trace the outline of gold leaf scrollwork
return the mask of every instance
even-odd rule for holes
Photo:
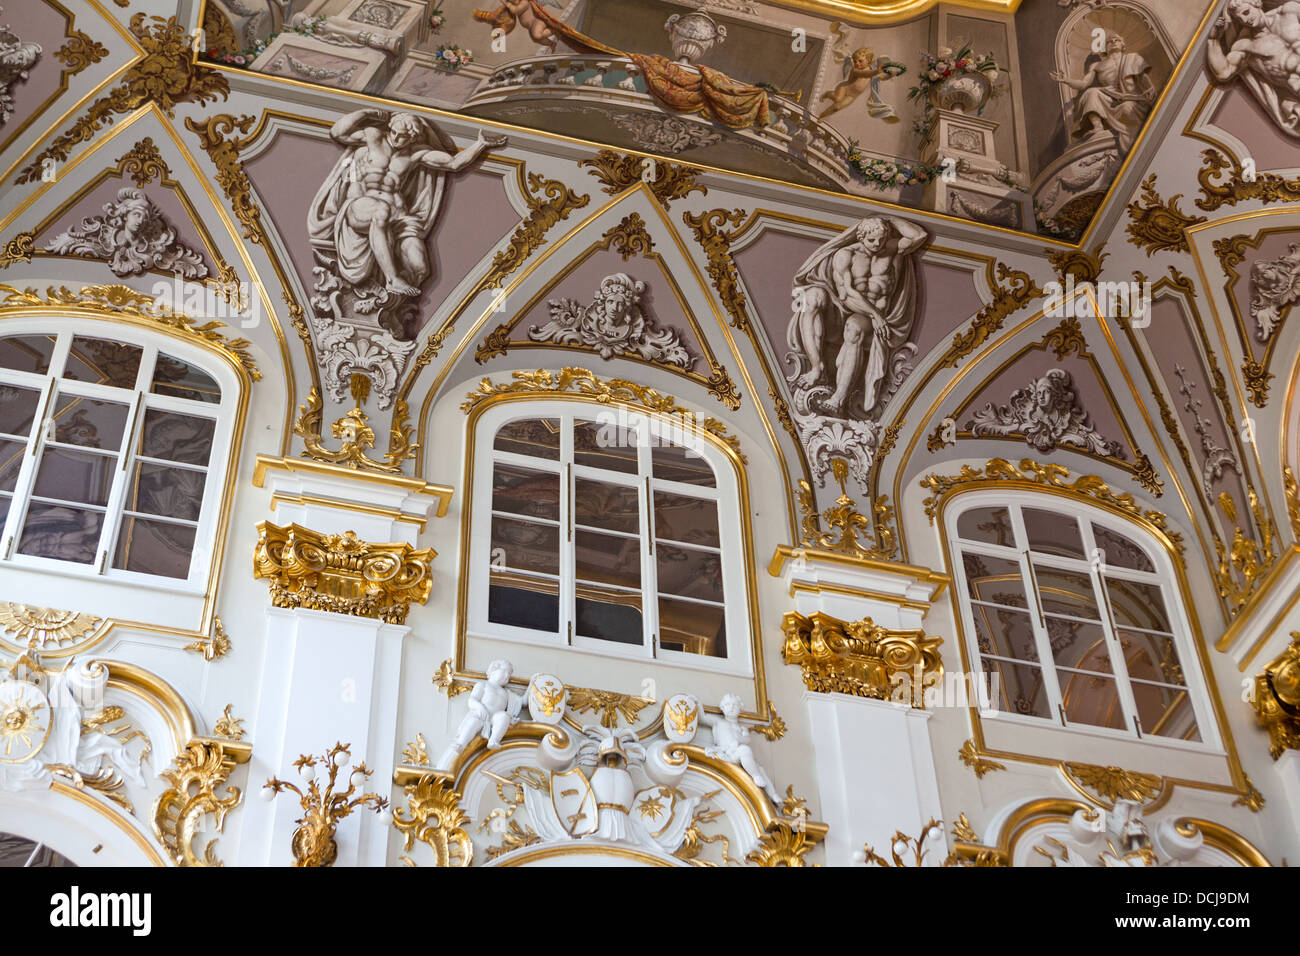
[[[733,381],[724,366],[714,365],[711,370],[711,375],[705,384],[708,392],[716,397],[729,409],[734,411],[739,409],[741,402],[740,395]]]
[[[713,209],[696,214],[684,213],[683,220],[692,230],[696,240],[706,254],[708,275],[731,319],[730,325],[742,331],[748,330],[747,300],[740,288],[738,274],[730,252],[730,245],[739,229],[726,230],[720,227],[729,224],[739,228],[746,218],[745,210],[737,209],[730,212],[724,209]]]
[[[1214,211],[1225,205],[1232,206],[1244,201],[1257,200],[1263,203],[1300,201],[1300,178],[1289,180],[1272,173],[1257,173],[1249,179],[1244,175],[1241,165],[1215,149],[1205,149],[1202,154],[1203,165],[1196,176],[1203,195],[1194,202],[1197,207],[1206,211]]]
[[[1147,454],[1135,451],[1135,461],[1133,471],[1134,480],[1142,487],[1154,496],[1158,498],[1163,496],[1163,480],[1155,470]]]
[[[190,118],[185,119],[186,128],[198,135],[200,147],[207,153],[217,170],[216,180],[230,202],[234,214],[243,227],[243,236],[251,242],[265,245],[266,235],[261,220],[261,211],[252,198],[252,188],[239,155],[244,141],[225,138],[232,133],[247,134],[256,118],[250,115],[236,117],[230,114],[218,114],[196,122]]]
[[[118,168],[123,174],[130,175],[137,186],[142,188],[150,184],[155,179],[161,179],[169,175],[169,169],[151,137],[145,137],[138,142],[125,154],[117,159]]]
[[[471,689],[471,684],[456,679],[452,659],[449,658],[443,661],[432,677],[432,683],[442,690],[451,698]]]
[[[331,435],[342,442],[338,450],[329,450],[321,441],[321,425],[323,418],[323,406],[319,391],[314,385],[309,392],[305,404],[299,406],[299,416],[294,426],[294,434],[304,439],[304,457],[361,470],[400,474],[402,463],[414,457],[419,446],[411,441],[415,429],[409,422],[409,410],[407,401],[400,399],[395,402],[388,449],[381,462],[367,456],[366,451],[374,447],[375,433],[359,403],[331,425]]]
[[[1244,383],[1254,405],[1260,409],[1267,405],[1270,380],[1275,377],[1272,373],[1268,371],[1266,365],[1249,359],[1241,367]]]
[[[787,730],[787,725],[784,718],[780,716],[769,700],[768,708],[769,716],[769,723],[752,726],[751,731],[759,734],[769,741],[774,741],[783,738]]]
[[[73,31],[63,45],[55,51],[54,57],[64,64],[64,70],[67,75],[74,76],[106,57],[109,51],[105,46],[81,31]]]
[[[5,268],[15,263],[30,263],[35,250],[34,245],[34,234],[30,232],[18,232],[0,248],[0,268]]]
[[[1148,256],[1157,251],[1190,253],[1185,230],[1190,226],[1207,221],[1206,217],[1186,215],[1177,205],[1183,194],[1172,195],[1166,203],[1156,190],[1156,173],[1151,173],[1142,183],[1142,197],[1126,206],[1130,222],[1126,230],[1130,237],[1129,243],[1145,250]]]
[[[405,851],[410,851],[417,840],[429,846],[434,854],[436,867],[467,867],[471,865],[473,848],[470,837],[463,827],[470,819],[460,808],[460,794],[449,786],[443,778],[426,773],[416,783],[405,786],[405,790],[410,816],[406,816],[402,808],[395,808],[393,812],[393,826],[403,834]]]
[[[1076,284],[1095,282],[1099,277],[1105,260],[1110,255],[1104,251],[1104,242],[1094,247],[1090,253],[1080,249],[1048,251],[1048,258],[1055,271],[1061,284],[1065,285],[1071,276]]]
[[[430,548],[417,550],[405,542],[374,544],[359,540],[354,532],[325,535],[292,524],[283,528],[264,521],[257,525],[259,536],[254,555],[254,577],[268,580],[274,607],[313,609],[378,619],[388,623],[403,624],[412,603],[427,603],[432,587],[430,565],[436,553]]]
[[[408,742],[401,755],[403,764],[411,766],[427,766],[430,761],[427,745],[422,733],[417,733],[416,741]]]
[[[707,194],[708,189],[696,182],[697,171],[665,160],[620,153],[610,149],[601,149],[595,157],[578,161],[579,167],[590,167],[590,172],[600,182],[605,193],[615,195],[644,182],[659,202],[666,208],[672,200],[684,197],[693,192]],[[646,181],[647,163],[653,163],[654,179]]]
[[[992,334],[1000,329],[1008,316],[1044,294],[1027,273],[1013,269],[1002,263],[996,263],[997,282],[993,285],[993,299],[979,310],[967,331],[955,334],[951,345],[940,360],[938,368],[955,368],[959,362],[986,341]]]
[[[867,559],[888,560],[896,557],[898,550],[896,533],[892,526],[895,512],[886,495],[878,496],[872,504],[873,520],[858,512],[846,488],[848,465],[843,459],[835,458],[832,462],[832,472],[842,491],[834,505],[824,511],[819,519],[815,509],[815,499],[811,485],[804,478],[798,481],[798,502],[802,513],[801,534],[803,545]],[[860,542],[860,532],[871,532],[876,539],[876,546],[866,547]],[[823,532],[820,521],[824,521],[831,530]]]
[[[65,162],[74,146],[89,141],[103,127],[112,123],[116,116],[129,113],[150,102],[154,103],[170,118],[179,103],[195,103],[201,106],[229,95],[229,82],[220,72],[199,63],[193,55],[192,38],[174,16],[165,19],[155,16],[147,19],[143,13],[136,13],[130,20],[130,29],[144,53],[127,70],[121,83],[107,94],[96,99],[73,124],[21,170],[16,180],[19,185],[40,179],[46,158]]]
[[[1062,770],[1078,788],[1094,792],[1101,801],[1112,803],[1119,798],[1145,804],[1160,794],[1164,786],[1163,778],[1156,775],[1127,770],[1114,766],[1100,766],[1066,762],[1061,765]]]
[[[625,261],[636,255],[646,256],[653,251],[653,241],[646,228],[646,224],[638,212],[632,212],[603,234],[606,250],[611,248]]]
[[[1215,578],[1220,596],[1227,601],[1230,614],[1237,615],[1253,594],[1264,575],[1276,562],[1277,556],[1274,546],[1276,528],[1265,513],[1254,490],[1247,488],[1248,497],[1259,539],[1248,536],[1239,523],[1235,525],[1231,547],[1227,548],[1216,537],[1215,544],[1218,561]],[[1231,497],[1225,492],[1220,494],[1218,503],[1230,522],[1237,522],[1236,507]]]
[[[217,792],[225,783],[237,762],[247,762],[252,747],[213,740],[191,740],[175,758],[172,765],[158,775],[170,785],[155,801],[152,814],[154,833],[175,862],[180,866],[201,867],[222,866],[215,854],[216,839],[209,840],[200,853],[193,844],[197,834],[205,830],[205,819],[211,815],[216,832],[223,832],[226,815],[240,804],[241,789],[227,785],[223,796]]]
[[[1266,804],[1266,800],[1262,794],[1255,786],[1248,775],[1243,772],[1244,788],[1238,798],[1233,801],[1233,806],[1243,806],[1255,814],[1261,811]]]
[[[1300,488],[1293,470],[1290,465],[1283,467],[1284,493],[1288,516],[1292,531],[1294,541],[1300,541]]]
[[[938,685],[943,680],[943,665],[939,650],[942,638],[926,636],[923,630],[892,630],[876,624],[869,618],[853,622],[846,622],[819,612],[809,616],[789,611],[781,620],[785,638],[781,654],[787,664],[801,666],[804,684],[809,690],[825,693],[834,692],[881,700],[900,699],[920,708],[924,706],[924,688]]]
[[[976,748],[972,739],[968,739],[958,751],[958,755],[964,765],[975,773],[977,779],[981,779],[988,773],[1007,769],[1005,765],[989,758],[979,752]]]
[[[217,737],[230,740],[242,740],[246,733],[242,725],[243,719],[234,717],[232,713],[233,704],[227,704],[221,716],[214,725],[213,733]]]
[[[475,361],[481,364],[496,356],[505,355],[509,349],[510,341],[511,327],[510,323],[503,323],[486,336],[475,352]]]
[[[792,826],[789,822],[782,820],[774,822],[768,830],[760,837],[758,846],[747,854],[746,860],[761,867],[804,867],[809,865],[803,858],[816,845],[806,832]]]
[[[555,224],[567,218],[572,211],[586,206],[591,198],[587,195],[579,195],[559,181],[546,179],[538,173],[528,173],[524,198],[530,209],[528,217],[515,229],[506,248],[495,254],[491,267],[480,285],[484,288],[500,288],[506,278],[519,268],[538,247],[546,242],[545,234]]]

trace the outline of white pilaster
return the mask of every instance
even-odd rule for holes
[[[1300,844],[1300,750],[1286,749],[1273,766],[1281,782],[1283,791],[1289,811],[1288,815],[1293,832],[1292,837],[1296,844]]]

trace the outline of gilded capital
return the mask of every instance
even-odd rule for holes
[[[416,549],[404,542],[372,543],[361,541],[352,530],[341,534],[322,534],[294,525],[280,527],[265,521],[258,524],[259,536],[254,555],[254,577],[268,579],[272,602],[276,607],[313,609],[378,619],[390,623],[404,623],[412,602],[424,604],[431,594],[431,563],[437,552],[430,548]]]
[[[1300,632],[1292,632],[1292,641],[1282,653],[1265,667],[1255,679],[1253,705],[1258,723],[1268,732],[1270,739],[1270,753],[1276,761],[1286,749],[1300,750]]]
[[[943,679],[943,665],[939,650],[942,638],[926,636],[923,630],[891,630],[876,624],[869,618],[854,622],[845,622],[820,612],[809,616],[790,611],[782,619],[782,628],[786,638],[781,652],[786,663],[800,665],[805,686],[816,692],[836,692],[877,699],[900,699],[920,705],[923,700],[923,688],[938,685]]]

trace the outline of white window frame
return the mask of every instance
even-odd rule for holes
[[[1059,732],[1063,731],[1201,752],[1223,752],[1217,719],[1194,643],[1194,630],[1185,606],[1183,591],[1167,550],[1159,546],[1144,529],[1111,513],[1062,496],[1003,490],[965,493],[944,508],[944,525],[968,661],[984,681],[988,679],[982,660],[962,553],[999,558],[1017,563],[1030,605],[1022,610],[1029,616],[1049,711],[1048,718],[990,709],[981,711],[981,719]],[[1136,709],[1124,654],[1116,648],[1115,624],[1100,583],[1102,571],[1088,559],[1071,559],[1033,551],[1034,563],[1088,574],[1096,596],[1101,594],[1100,615],[1125,722],[1124,730],[1068,721],[1063,716],[1059,669],[1051,650],[1044,611],[1029,561],[1029,548],[1021,508],[1053,512],[1079,521],[1084,554],[1096,553],[1092,523],[1118,533],[1138,546],[1156,570],[1152,573],[1106,565],[1106,577],[1144,583],[1160,588],[1201,741],[1138,733],[1134,721]],[[1011,547],[964,539],[958,534],[958,520],[966,511],[1000,506],[1009,510],[1015,541]]]
[[[209,579],[238,416],[242,390],[236,374],[206,350],[173,337],[120,323],[72,318],[10,318],[0,325],[0,338],[28,335],[57,335],[48,371],[42,374],[0,368],[0,384],[39,389],[37,411],[7,517],[0,531],[0,571],[28,571],[203,597]],[[95,560],[89,565],[19,552],[20,532],[27,515],[38,465],[46,444],[45,433],[56,405],[55,393],[130,403],[129,410]],[[137,458],[136,451],[147,410],[171,411],[214,420],[215,426],[188,574],[184,579],[114,568],[113,558],[123,525],[127,487]],[[61,379],[73,339],[79,335],[141,347],[142,355],[134,390]],[[158,354],[164,353],[206,372],[222,390],[220,403],[204,403],[151,392],[152,376]]]
[[[714,472],[715,488],[655,478],[651,471],[651,447],[656,435],[681,443],[682,423],[635,410],[620,411],[618,407],[584,402],[532,399],[499,404],[486,410],[474,424],[469,440],[476,443],[472,476],[467,631],[468,638],[497,639],[550,647],[567,647],[582,653],[646,661],[747,677],[753,677],[748,595],[738,481],[732,462],[701,433],[690,434],[695,449]],[[555,632],[494,623],[488,620],[493,472],[497,461],[557,473],[561,484],[559,528],[559,630]],[[572,504],[575,478],[585,478],[637,488],[640,508],[640,546],[643,643],[626,645],[576,634],[575,549]],[[717,506],[727,656],[716,658],[658,647],[659,619],[656,560],[653,553],[654,534],[648,488],[714,501]],[[612,413],[620,426],[632,425],[638,433],[638,470],[635,475],[593,468],[573,462],[573,421],[608,422]],[[494,450],[497,429],[514,420],[547,418],[561,420],[560,460],[555,461]]]

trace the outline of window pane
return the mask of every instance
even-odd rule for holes
[[[721,554],[656,543],[656,552],[659,592],[719,602],[723,601]]]
[[[2,529],[12,505],[12,496],[0,491],[0,529]]]
[[[637,432],[613,421],[606,422],[576,421],[574,428],[574,460],[576,464],[633,474],[638,472]]]
[[[492,623],[557,633],[559,629],[559,608],[558,585],[557,580],[532,577],[494,569],[490,576],[488,621]]]
[[[1186,682],[1172,635],[1168,635],[1124,630],[1118,630],[1118,636],[1125,655],[1130,678],[1184,686]]]
[[[979,508],[968,510],[960,515],[957,522],[957,532],[961,538],[1009,547],[1015,547],[1014,532],[1008,510],[1002,507],[994,508]]]
[[[121,388],[134,389],[143,352],[140,347],[104,339],[76,336],[73,341],[62,378],[106,385]]]
[[[55,402],[55,440],[87,447],[116,451],[120,449],[130,407],[126,403],[94,400],[68,394],[61,394]]]
[[[0,440],[0,491],[14,492],[26,447],[25,443],[6,440]]]
[[[22,335],[0,339],[0,368],[13,369],[36,374],[46,374],[49,370],[50,359],[55,345],[55,337],[46,335]]]
[[[557,526],[495,516],[492,520],[491,552],[493,566],[555,574],[559,572],[559,530]]]
[[[188,577],[191,557],[196,531],[194,527],[127,516],[123,519],[113,564],[114,568],[181,579]]]
[[[1141,547],[1127,537],[1093,523],[1092,528],[1097,547],[1101,550],[1104,564],[1127,569],[1150,572],[1156,571],[1153,564]]]
[[[1025,507],[1022,511],[1030,550],[1041,553],[1064,557],[1083,558],[1084,553],[1082,540],[1077,520],[1071,516]]]
[[[210,457],[215,426],[215,420],[154,409],[148,409],[145,414],[144,423],[140,443],[140,454],[148,457],[199,465],[206,465]]]
[[[559,521],[560,474],[518,466],[499,463],[494,464],[492,506],[494,510]]]
[[[640,530],[640,497],[637,487],[624,486],[575,477],[574,505],[576,523],[616,531],[638,534]]]
[[[710,488],[716,487],[716,480],[712,468],[704,457],[694,448],[688,447],[657,437],[652,445],[652,470],[655,477]]]
[[[21,437],[29,435],[40,397],[40,391],[14,386],[0,385],[0,432]]]
[[[1088,623],[1047,615],[1045,619],[1050,643],[1055,663],[1060,666],[1096,673],[1113,674],[1113,667],[1104,632],[1100,624]]]
[[[965,552],[962,557],[970,598],[1015,607],[1027,607],[1028,603],[1018,562]]]
[[[1044,611],[1071,615],[1096,620],[1100,619],[1095,593],[1090,575],[1080,572],[1049,567],[1034,561],[1035,575]]]
[[[1040,668],[1033,665],[1007,662],[985,657],[981,659],[984,672],[988,675],[991,692],[990,705],[1005,713],[1044,718],[1051,717]]]
[[[85,564],[95,561],[104,513],[55,505],[34,502],[29,506],[18,548],[19,553]]]
[[[672,540],[714,547],[720,547],[717,506],[716,502],[654,490],[655,538]]]
[[[579,585],[576,606],[575,633],[580,636],[625,644],[644,645],[642,616],[640,610],[640,594],[615,593]]]
[[[1061,687],[1063,708],[1068,722],[1117,729],[1129,729],[1126,724],[1114,678],[1057,670]]]
[[[546,419],[523,419],[506,423],[499,428],[494,439],[494,449],[524,455],[558,461],[560,456],[560,419],[548,418]]]
[[[220,403],[220,389],[215,381],[208,373],[197,367],[168,355],[158,353],[151,388],[154,393],[185,399],[210,403]]]
[[[1105,580],[1117,627],[1130,626],[1165,632],[1172,630],[1159,586],[1107,577]]]
[[[725,624],[725,609],[720,606],[703,605],[674,600],[660,596],[658,603],[660,620],[659,646],[665,650],[678,651],[714,657],[727,657]]]
[[[118,461],[116,457],[109,457],[91,452],[74,451],[47,446],[42,455],[32,493],[40,497],[100,506],[107,504]]]
[[[131,482],[127,487],[126,510],[135,511],[187,520],[198,520],[201,508],[206,476],[204,472],[187,469],[173,468],[140,461],[135,467]]]
[[[1030,615],[1021,611],[984,605],[972,605],[971,610],[975,624],[977,645],[980,653],[1026,661],[1037,662],[1039,658]]]
[[[640,553],[640,539],[619,537],[578,529],[575,533],[576,575],[580,582],[615,585],[619,587],[639,590],[641,586]]]
[[[1172,738],[1199,741],[1200,737],[1190,699],[1185,688],[1164,686],[1140,681],[1133,681],[1133,692],[1142,733]]]

